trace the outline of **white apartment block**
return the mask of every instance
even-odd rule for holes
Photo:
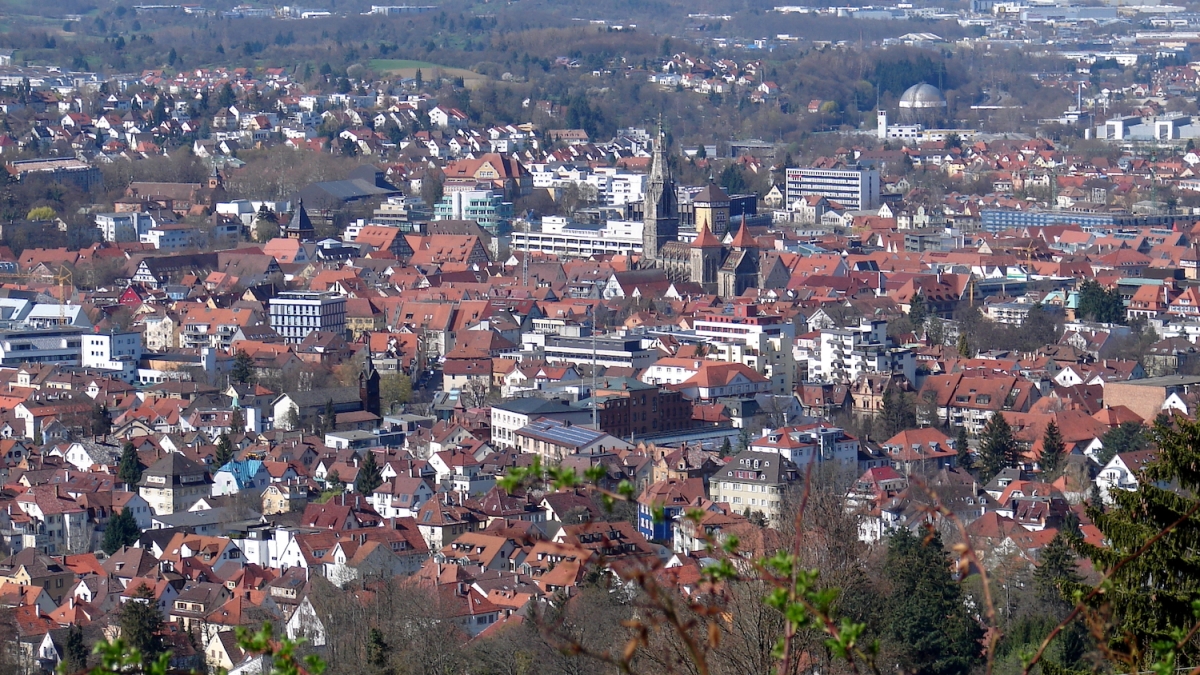
[[[511,233],[511,248],[515,251],[530,251],[548,253],[570,257],[590,257],[594,255],[639,253],[642,249],[642,223],[633,221],[608,221],[604,226],[578,224],[561,217],[543,217],[540,231],[522,232],[515,231]]]
[[[886,321],[863,321],[859,327],[838,329],[826,329],[821,331],[817,354],[808,363],[809,379],[813,381],[840,382],[853,382],[861,373],[882,373],[897,372],[902,374],[911,382],[915,382],[915,358],[910,350],[893,347],[888,337]]]
[[[786,173],[786,203],[790,205],[803,197],[812,195],[825,197],[840,204],[850,210],[866,210],[878,208],[880,204],[880,179],[878,170],[856,168],[834,169],[810,168],[787,168]]]

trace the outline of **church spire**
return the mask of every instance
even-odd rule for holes
[[[646,268],[659,267],[662,259],[661,252],[667,242],[678,240],[678,204],[675,184],[672,177],[666,152],[666,138],[660,121],[658,137],[653,144],[650,172],[643,203],[643,237],[642,266]]]

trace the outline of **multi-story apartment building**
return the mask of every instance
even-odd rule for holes
[[[786,200],[789,205],[807,196],[821,196],[838,203],[849,210],[866,210],[878,208],[880,204],[880,179],[878,170],[860,168],[856,166],[840,169],[812,168],[786,168]]]
[[[158,226],[154,218],[148,213],[134,212],[125,212],[121,213],[109,213],[97,214],[95,218],[96,226],[104,240],[110,242],[138,242],[143,241],[150,231]]]
[[[434,220],[474,220],[483,228],[495,236],[507,228],[513,217],[513,204],[504,200],[503,195],[491,191],[481,190],[469,190],[448,193],[434,207]]]
[[[269,301],[270,326],[289,343],[299,343],[312,331],[326,331],[344,335],[346,328],[346,298],[332,293],[312,292],[286,292],[278,295]]]
[[[624,255],[632,253],[640,253],[642,249],[642,223],[633,221],[608,221],[605,225],[575,223],[561,217],[544,217],[541,222],[541,231],[512,232],[511,247],[513,251],[534,251],[570,257],[590,257],[595,255],[610,254]]]
[[[801,474],[794,463],[778,453],[746,450],[733,457],[727,464],[710,479],[709,487],[712,502],[727,503],[738,513],[761,511],[772,527],[780,527],[784,496],[789,486],[801,481]]]
[[[852,382],[862,373],[901,373],[911,382],[915,382],[915,358],[911,350],[895,347],[887,335],[887,321],[864,321],[857,327],[849,328],[827,329],[821,331],[817,354],[810,357],[808,366],[809,378],[814,381],[839,382]]]

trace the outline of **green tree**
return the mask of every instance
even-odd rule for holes
[[[969,613],[959,585],[951,576],[950,563],[938,534],[927,537],[915,535],[906,528],[900,528],[891,538],[888,546],[886,572],[892,587],[885,614],[886,636],[897,653],[900,671],[921,675],[960,675],[970,672],[979,660],[982,631],[978,623]]]
[[[1087,280],[1081,284],[1078,291],[1079,295],[1077,313],[1080,317],[1104,323],[1124,324],[1126,320],[1126,312],[1124,303],[1117,289],[1106,289],[1094,280]]]
[[[221,434],[218,439],[216,446],[216,451],[214,460],[214,464],[218,469],[224,466],[234,459],[234,451],[228,434]]]
[[[124,546],[132,546],[138,541],[141,532],[131,510],[127,508],[112,516],[107,523],[100,547],[110,555]]]
[[[29,210],[26,215],[26,219],[32,221],[45,221],[52,220],[57,217],[57,215],[54,209],[48,206],[41,206]]]
[[[1098,460],[1101,466],[1107,464],[1115,455],[1143,450],[1147,448],[1151,439],[1148,436],[1146,427],[1139,422],[1127,421],[1108,431],[1101,439],[1102,448],[1098,455]]]
[[[925,321],[928,315],[925,300],[922,293],[916,293],[910,300],[910,308],[908,314],[910,321],[916,331],[925,323]]]
[[[1092,545],[1075,535],[1070,542],[1077,553],[1089,559],[1098,572],[1110,575],[1102,593],[1085,596],[1086,605],[1112,613],[1110,625],[1119,627],[1111,633],[1110,647],[1139,656],[1130,666],[1142,670],[1156,641],[1173,643],[1197,621],[1192,604],[1200,594],[1200,572],[1196,560],[1196,542],[1200,540],[1200,520],[1194,517],[1200,504],[1200,423],[1178,419],[1176,428],[1156,426],[1153,436],[1158,449],[1157,458],[1145,468],[1137,490],[1110,490],[1113,506],[1105,511],[1094,505],[1088,509],[1088,516],[1103,536],[1104,546]],[[1185,641],[1180,651],[1180,664],[1192,664],[1197,656],[1197,642]],[[1146,548],[1142,554],[1132,558],[1132,554]]]
[[[78,626],[70,626],[64,648],[64,666],[66,673],[78,673],[87,669],[88,651],[84,642],[82,628]]]
[[[962,358],[973,358],[973,352],[970,346],[967,335],[961,331],[958,336],[957,347],[957,351]]]
[[[217,105],[221,108],[227,108],[236,102],[236,96],[230,82],[226,81],[218,92],[217,99]]]
[[[723,458],[732,456],[732,446],[728,436],[723,439],[720,449],[720,456]]]
[[[1053,475],[1058,471],[1065,451],[1065,444],[1060,431],[1055,422],[1051,420],[1047,426],[1043,436],[1041,457],[1039,462],[1043,471],[1048,475]]]
[[[376,628],[372,628],[368,630],[367,643],[367,664],[374,668],[376,672],[384,675],[391,672],[389,655],[391,651],[390,647],[385,641],[382,632]]]
[[[389,411],[393,410],[395,405],[401,405],[411,402],[413,393],[411,377],[400,371],[380,377],[380,400],[387,403]]]
[[[230,425],[231,429],[231,433],[244,433],[246,428],[245,414],[239,406],[232,411]]]
[[[367,451],[366,456],[363,460],[360,467],[355,482],[355,491],[362,495],[367,496],[371,495],[383,482],[381,474],[382,469],[377,463],[373,452]]]
[[[335,430],[336,426],[336,414],[332,399],[328,399],[321,417],[321,428],[322,434],[329,433]]]
[[[882,407],[880,414],[885,436],[890,437],[900,432],[917,426],[915,408],[912,404],[912,398],[889,387],[883,396]]]
[[[126,442],[123,447],[121,458],[118,465],[118,478],[124,483],[130,486],[136,485],[140,479],[142,471],[142,467],[139,461],[134,445],[130,442]]]
[[[91,421],[91,435],[96,436],[105,436],[111,431],[112,423],[112,416],[108,409],[106,404],[93,405]]]
[[[299,429],[300,425],[300,421],[298,409],[294,405],[289,408],[285,414],[284,425],[289,431],[295,431]]]
[[[267,220],[256,220],[254,227],[254,239],[258,242],[267,242],[279,236],[280,230],[278,223]]]
[[[416,88],[419,90],[424,84],[422,71],[418,68],[415,73],[414,79]]]
[[[243,350],[239,350],[236,354],[231,372],[231,379],[235,382],[243,384],[251,384],[254,378],[253,360],[248,353]]]
[[[956,465],[966,471],[972,470],[973,466],[973,459],[970,450],[968,434],[965,426],[959,425],[957,429],[955,444],[956,452]]]
[[[980,467],[979,477],[981,482],[987,483],[1003,469],[1016,466],[1018,462],[1017,447],[1011,428],[1001,412],[996,412],[991,417],[983,429],[980,439],[979,455]]]
[[[151,589],[142,583],[120,609],[119,622],[122,640],[131,648],[140,651],[145,663],[152,663],[165,651],[160,634],[162,621],[162,617]]]

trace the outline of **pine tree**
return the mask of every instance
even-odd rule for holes
[[[377,464],[374,453],[368,450],[364,459],[359,469],[355,482],[355,491],[362,495],[367,496],[371,495],[383,482],[381,474],[382,468]]]
[[[375,669],[377,673],[386,674],[393,671],[389,666],[389,660],[390,646],[385,642],[382,632],[375,628],[371,628],[368,633],[367,648],[367,663]]]
[[[732,446],[728,436],[726,436],[723,440],[722,444],[720,448],[720,457],[728,457],[732,455]]]
[[[64,666],[66,674],[80,673],[87,670],[88,651],[84,642],[82,628],[78,626],[70,626],[64,648]]]
[[[110,555],[125,546],[131,546],[136,543],[141,535],[141,531],[130,509],[123,509],[120,513],[113,516],[108,521],[101,544],[101,548]]]
[[[1065,451],[1065,444],[1060,431],[1055,422],[1051,420],[1044,432],[1040,465],[1046,475],[1053,475],[1058,471]]]
[[[915,409],[911,405],[911,400],[903,394],[889,388],[884,395],[882,404],[881,415],[884,428],[884,433],[888,438],[902,431],[916,427],[916,420]]]
[[[144,663],[152,663],[164,650],[160,634],[162,620],[162,616],[157,606],[151,589],[142,583],[135,591],[133,596],[122,606],[119,617],[121,636],[129,648],[140,650]]]
[[[938,534],[925,538],[914,534],[906,528],[900,528],[891,538],[888,548],[886,572],[892,587],[892,594],[888,599],[883,625],[900,661],[898,670],[925,675],[959,675],[970,672],[979,659],[982,630],[970,614],[961,596],[961,588],[951,576],[949,561]]]
[[[1017,465],[1017,448],[1010,426],[1005,419],[1002,413],[996,412],[989,420],[982,432],[979,450],[980,468],[979,478],[981,482],[987,483],[1002,470]]]
[[[252,358],[243,350],[238,350],[234,362],[231,372],[231,379],[236,382],[244,384],[248,384],[252,383],[254,377],[253,362]]]
[[[122,454],[118,467],[118,478],[123,482],[130,486],[136,485],[140,479],[142,470],[134,445],[130,442],[126,442],[123,447]]]
[[[973,459],[970,450],[968,434],[965,426],[958,426],[955,444],[956,452],[956,462],[958,467],[966,471],[972,470],[973,466]]]
[[[1200,595],[1200,570],[1196,563],[1196,542],[1200,540],[1200,519],[1183,517],[1196,506],[1200,493],[1200,423],[1177,418],[1177,428],[1156,427],[1157,459],[1145,468],[1137,490],[1111,490],[1108,494],[1114,505],[1105,511],[1092,505],[1087,514],[1106,542],[1104,546],[1091,545],[1077,536],[1070,542],[1077,553],[1091,560],[1097,571],[1105,574],[1124,562],[1105,585],[1105,591],[1094,598],[1095,605],[1105,604],[1112,613],[1111,624],[1118,627],[1114,638],[1122,652],[1152,655],[1151,645],[1158,641],[1176,642],[1173,631],[1186,631],[1196,621],[1191,602]],[[1198,652],[1195,641],[1186,642],[1177,661],[1182,664],[1193,664]],[[1178,521],[1178,525],[1149,545],[1150,540]],[[1129,556],[1148,544],[1146,552],[1129,560]]]
[[[973,355],[967,337],[964,333],[960,333],[957,342],[957,351],[962,358],[971,358]]]
[[[922,293],[916,293],[910,300],[910,307],[908,315],[914,330],[918,330],[924,323],[927,317],[927,310],[924,297]]]
[[[322,425],[321,429],[322,433],[329,433],[335,430],[336,424],[336,414],[332,399],[329,399],[326,404],[322,418]]]
[[[234,459],[234,453],[230,439],[228,434],[222,434],[218,439],[216,446],[216,450],[214,463],[217,468],[223,467]]]

